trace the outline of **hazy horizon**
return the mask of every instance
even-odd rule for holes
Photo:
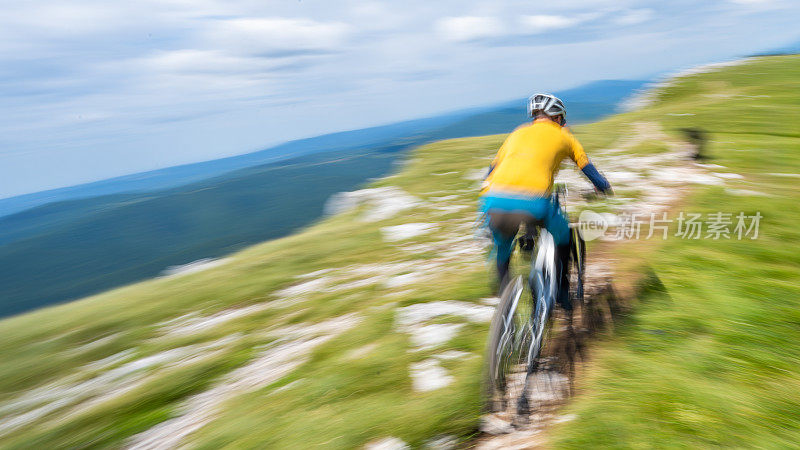
[[[222,159],[236,157],[267,150],[291,142],[339,133],[344,133],[363,129],[374,128],[451,114],[455,114],[472,109],[476,110],[495,107],[515,100],[513,99],[500,99],[490,104],[467,106],[454,110],[453,109],[435,112],[422,116],[408,117],[393,121],[366,125],[362,127],[334,130],[329,132],[306,135],[286,140],[270,143],[259,147],[228,155],[224,155],[198,160],[191,160],[174,164],[146,169],[127,172],[125,171],[107,176],[100,176],[99,178],[89,179],[75,183],[11,195],[0,198],[2,200],[61,189],[75,187],[84,185],[151,173],[166,169],[199,163],[210,162]],[[656,77],[651,79],[631,80],[595,80],[564,88],[558,91],[565,91],[590,85],[594,83],[609,81],[628,81],[655,82]],[[526,105],[521,102],[520,107],[521,115]],[[278,157],[278,161],[286,158]]]

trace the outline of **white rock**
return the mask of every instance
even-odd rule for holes
[[[494,314],[494,308],[489,306],[450,300],[440,301],[414,304],[398,309],[397,322],[401,327],[422,323],[436,317],[447,315],[454,315],[463,317],[468,320],[474,322],[489,322]]]
[[[91,362],[81,367],[81,372],[85,372],[96,371],[106,369],[130,358],[135,352],[133,349],[128,349],[99,360]]]
[[[409,447],[405,442],[398,438],[394,437],[389,437],[378,440],[366,444],[364,448],[367,450],[407,450]]]
[[[326,214],[337,214],[351,210],[363,203],[367,203],[370,207],[361,219],[369,222],[383,220],[391,217],[402,211],[409,209],[420,204],[420,200],[395,186],[383,187],[366,189],[350,192],[343,192],[335,194],[328,199],[324,208]]]
[[[380,283],[384,281],[386,277],[382,275],[378,275],[376,276],[370,277],[362,279],[354,280],[337,284],[324,289],[325,292],[338,292],[356,289]]]
[[[734,173],[727,173],[713,172],[712,174],[715,176],[725,179],[741,179],[745,178],[742,175]]]
[[[456,436],[452,435],[445,435],[432,438],[425,442],[424,447],[429,449],[436,450],[449,450],[457,448],[459,440]]]
[[[492,435],[499,435],[511,433],[515,430],[512,424],[494,415],[483,415],[480,420],[480,431]]]
[[[426,392],[439,389],[445,387],[454,381],[453,377],[449,375],[445,369],[439,365],[439,361],[435,359],[428,359],[421,362],[412,364],[411,369],[412,386],[415,391],[422,392]]]
[[[410,238],[425,234],[437,228],[437,225],[432,223],[408,223],[400,225],[390,226],[381,228],[381,232],[385,241],[391,242],[409,239]]]
[[[469,171],[465,174],[464,178],[471,181],[481,181],[485,179],[488,174],[488,168],[483,168],[479,169],[474,169]]]
[[[301,279],[318,278],[334,270],[333,268],[324,268],[326,269],[322,269],[307,273],[295,276],[296,279]]]
[[[572,414],[566,414],[561,416],[554,418],[552,422],[555,423],[562,423],[572,421],[576,419],[578,415]]]
[[[328,319],[321,322],[309,324],[306,323],[287,325],[278,329],[269,331],[269,335],[277,337],[280,340],[286,340],[290,339],[297,340],[308,339],[323,335],[336,335],[352,327],[361,320],[356,313],[351,313]]]
[[[209,258],[205,258],[198,260],[182,265],[169,266],[161,272],[160,276],[171,277],[185,275],[198,272],[222,265],[230,261],[230,258],[217,259]]]
[[[103,346],[113,341],[120,336],[120,333],[115,333],[93,340],[68,350],[68,353],[77,354],[89,351]]]
[[[446,204],[441,205],[429,205],[430,208],[443,213],[446,214],[454,213],[462,210],[475,207],[472,205],[466,205],[452,204],[454,205]]]
[[[275,389],[267,395],[272,395],[289,390],[304,382],[306,380],[302,378],[301,378],[288,383]]]
[[[774,176],[779,177],[781,177],[800,178],[800,173],[766,173],[766,175]]]
[[[274,292],[273,295],[283,298],[288,298],[297,297],[306,294],[321,291],[330,284],[331,279],[327,277],[321,277],[293,285],[288,287]]]
[[[705,174],[701,173],[694,173],[692,174],[687,174],[683,181],[686,181],[697,184],[710,185],[724,185],[724,180],[719,178],[712,175]]]
[[[425,274],[422,272],[414,272],[391,277],[384,282],[384,286],[388,288],[392,289],[405,286],[419,282],[425,278]]]
[[[744,196],[759,196],[768,197],[771,195],[761,192],[752,190],[742,189],[732,189],[728,188],[730,189],[726,189],[726,192],[733,195]]]
[[[161,333],[173,336],[178,336],[198,333],[216,327],[233,320],[263,311],[269,308],[269,303],[262,303],[234,309],[229,309],[204,317],[191,316],[184,319],[175,322],[161,328]]]
[[[430,202],[436,203],[453,201],[459,198],[459,196],[454,194],[450,194],[452,195],[438,196],[431,197],[427,200]]]
[[[440,302],[418,303],[397,310],[396,325],[398,331],[410,334],[410,340],[416,351],[434,348],[453,339],[465,324],[461,323],[429,324],[425,323],[434,318],[449,315],[459,316],[469,321],[476,322],[489,322],[494,313],[494,307],[457,301],[442,301]]]
[[[452,340],[466,324],[456,323],[458,324],[441,324],[419,325],[411,329],[411,343],[419,350],[434,348]]]
[[[372,352],[378,347],[378,343],[370,343],[351,350],[346,353],[344,357],[345,359],[354,360],[360,359]]]
[[[435,358],[441,360],[445,360],[462,359],[472,355],[470,353],[456,350],[449,350],[432,356]]]

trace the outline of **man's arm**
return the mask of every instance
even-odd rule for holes
[[[584,174],[600,192],[607,193],[611,190],[610,183],[599,172],[593,164],[590,162],[581,169]]]
[[[578,166],[595,187],[595,188],[601,192],[606,193],[610,192],[611,188],[610,184],[607,180],[596,168],[591,162],[585,152],[581,144],[574,137],[571,133],[567,132],[570,142],[571,149],[570,156],[571,158]]]

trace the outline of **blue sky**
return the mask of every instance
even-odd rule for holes
[[[777,47],[799,40],[800,3],[794,0],[616,1],[563,0],[556,2],[505,0],[480,1],[184,0],[138,0],[134,2],[81,0],[5,2],[0,15],[0,198],[178,164],[249,152],[290,139],[367,126],[517,98],[536,90],[555,90],[597,79],[622,78],[635,79]]]

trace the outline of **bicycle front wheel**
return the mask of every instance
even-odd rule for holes
[[[509,405],[522,394],[528,365],[528,346],[530,345],[532,332],[530,320],[530,306],[525,299],[523,277],[516,277],[503,291],[490,327],[485,379],[486,393],[486,405],[489,412],[498,412],[507,410]]]

